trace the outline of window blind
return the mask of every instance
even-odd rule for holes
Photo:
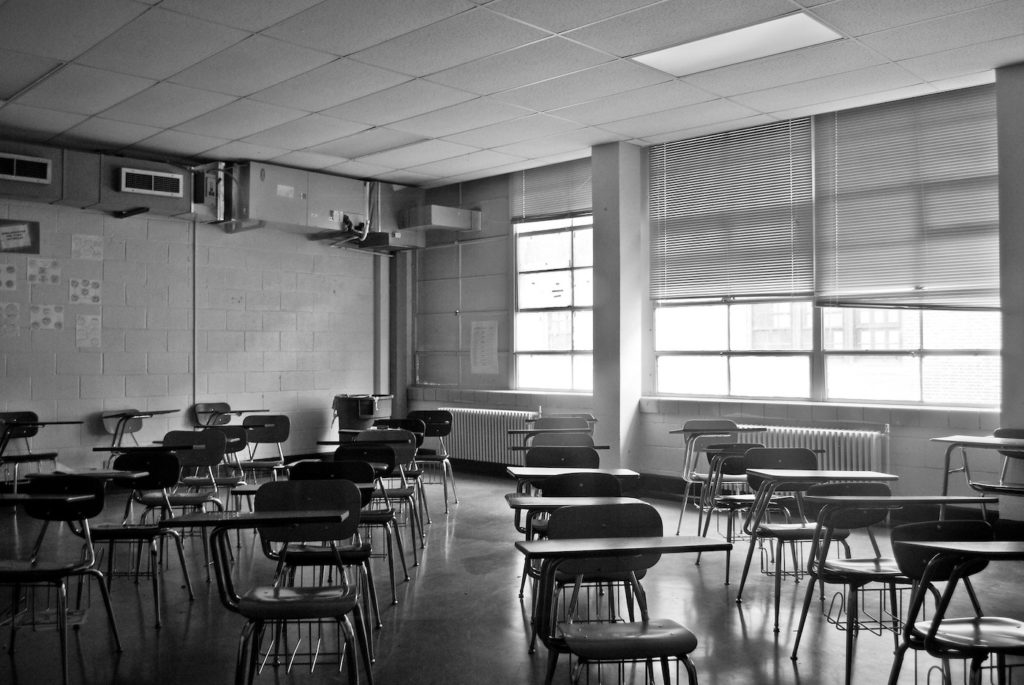
[[[699,137],[651,147],[650,155],[651,295],[652,299],[722,299],[810,297],[813,285],[811,123],[806,118]]]
[[[528,169],[510,174],[510,185],[511,215],[514,221],[532,221],[590,212],[592,205],[591,161],[590,157],[538,168]]]
[[[994,86],[984,86],[815,116],[816,212],[816,299],[819,305],[860,306],[959,308],[999,308],[997,139]]]

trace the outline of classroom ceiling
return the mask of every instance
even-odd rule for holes
[[[0,137],[179,162],[253,160],[426,188],[588,156],[592,145],[622,140],[642,146],[790,118],[991,82],[996,67],[1024,62],[1024,0],[88,0],[0,0]],[[634,62],[631,56],[802,10],[843,35],[839,41],[677,78]]]

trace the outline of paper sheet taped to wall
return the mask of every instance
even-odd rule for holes
[[[499,370],[498,359],[498,322],[495,320],[473,321],[471,327],[471,338],[470,361],[472,374],[498,374]]]

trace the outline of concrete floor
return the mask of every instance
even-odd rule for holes
[[[523,560],[512,544],[518,537],[503,495],[514,487],[510,479],[458,473],[459,503],[446,518],[440,506],[440,485],[428,485],[433,519],[419,567],[410,568],[411,581],[398,586],[399,605],[391,607],[385,562],[374,561],[385,626],[373,634],[376,652],[375,683],[387,685],[400,683],[513,685],[542,684],[547,654],[541,645],[535,654],[528,654],[530,596],[517,597]],[[733,555],[733,585],[723,585],[724,554],[707,554],[698,567],[689,555],[666,555],[644,580],[653,614],[672,617],[689,626],[701,639],[693,658],[702,685],[762,684],[803,685],[842,683],[845,635],[827,622],[819,609],[810,616],[797,662],[789,659],[805,585],[784,581],[780,634],[771,631],[772,578],[754,571],[739,605],[734,600],[746,545],[744,541]],[[223,609],[214,586],[206,583],[199,540],[186,540],[197,599],[188,601],[175,560],[165,572],[164,627],[155,629],[149,584],[116,577],[112,597],[125,651],[115,654],[97,594],[82,629],[70,641],[72,683],[190,684],[231,682],[235,651],[243,620]],[[55,632],[21,629],[13,657],[0,656],[0,682],[12,685],[59,682],[59,648]],[[856,649],[855,683],[886,683],[892,659],[893,636],[861,632]],[[986,574],[985,590],[1005,612],[1024,608],[1018,589],[1019,567],[994,565]],[[257,678],[257,683],[345,683],[335,664],[319,664],[313,672],[297,666],[290,674],[268,666]],[[24,515],[2,510],[0,514],[0,555],[30,536],[35,523]],[[236,564],[241,575],[265,575],[269,567],[251,538],[243,538]],[[935,661],[910,655],[899,683],[929,683],[926,671]],[[652,499],[664,518],[666,531],[674,530],[678,504]],[[555,683],[569,683],[568,659],[562,656]],[[107,511],[121,509],[116,495],[111,497]],[[683,532],[695,529],[695,518],[688,515]],[[2,626],[0,638],[6,648],[10,628]],[[606,671],[601,682],[618,682]]]

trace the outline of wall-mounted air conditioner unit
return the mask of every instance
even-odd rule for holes
[[[54,202],[61,197],[61,149],[10,142],[0,141],[0,196],[44,202]]]
[[[482,227],[481,211],[474,209],[466,209],[436,205],[416,205],[408,208],[399,215],[398,226],[404,230],[440,230],[463,231],[480,231]]]
[[[106,155],[100,155],[99,200],[92,208],[110,212],[122,218],[148,212],[168,216],[191,216],[191,184],[185,181],[190,176],[186,169],[171,164]]]
[[[173,173],[123,167],[120,170],[120,192],[163,197],[184,198],[185,172]]]

